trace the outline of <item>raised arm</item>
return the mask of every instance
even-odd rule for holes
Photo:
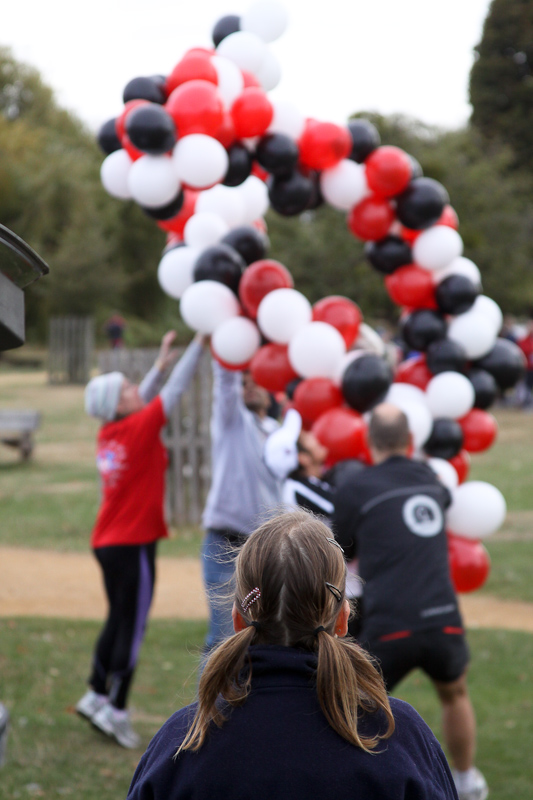
[[[160,395],[164,411],[167,418],[181,395],[186,391],[189,386],[196,369],[202,353],[204,339],[201,335],[197,334],[179,361],[173,369],[166,383],[162,389]]]
[[[239,414],[243,407],[242,390],[242,373],[237,371],[231,371],[224,368],[214,359],[212,363],[213,375],[213,395],[212,418],[213,422],[221,429],[232,424]]]
[[[161,344],[158,356],[154,364],[142,381],[139,386],[139,394],[146,403],[150,402],[160,391],[165,381],[165,374],[168,369],[176,358],[176,350],[171,348],[176,336],[176,332],[172,330],[164,334]]]

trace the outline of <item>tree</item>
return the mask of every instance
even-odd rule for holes
[[[531,110],[533,106],[533,4],[527,0],[493,0],[485,22],[481,42],[476,46],[477,59],[472,68],[470,79],[470,99],[473,107],[472,122],[490,141],[498,140],[511,146],[516,156],[516,166],[523,166],[533,171],[533,129],[531,123]]]

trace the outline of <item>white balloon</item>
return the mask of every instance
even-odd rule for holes
[[[266,56],[267,48],[264,42],[254,33],[242,30],[229,35],[222,40],[216,49],[217,55],[224,57],[236,64],[239,69],[250,72],[254,74],[259,71]]]
[[[133,199],[141,205],[150,208],[155,208],[167,205],[176,197],[180,189],[180,184],[174,170],[171,158],[165,155],[158,156],[144,155],[135,161],[130,168],[128,176],[128,185]]]
[[[294,370],[304,378],[322,377],[329,378],[334,378],[346,352],[346,347],[344,339],[337,329],[325,322],[315,321],[301,327],[290,340],[288,351],[289,360]]]
[[[424,231],[416,239],[413,246],[413,260],[418,266],[431,271],[444,269],[456,258],[462,255],[463,249],[463,242],[458,232],[447,226],[436,225]]]
[[[335,374],[332,378],[333,381],[337,386],[341,386],[344,373],[349,365],[355,360],[365,354],[365,350],[351,350],[344,355],[339,364]]]
[[[452,503],[447,513],[447,528],[451,533],[473,539],[480,539],[490,536],[502,525],[506,515],[506,502],[501,492],[491,484],[481,481],[469,481],[458,486],[452,493]]]
[[[481,285],[481,274],[477,265],[469,259],[463,256],[459,256],[451,261],[444,269],[436,271],[433,275],[435,282],[439,283],[443,280],[451,275],[462,275],[468,278],[477,286]]]
[[[256,72],[256,76],[262,87],[266,92],[273,90],[281,82],[282,72],[280,62],[274,54],[268,51],[259,70]]]
[[[235,294],[225,285],[216,281],[205,280],[194,283],[185,290],[180,302],[180,312],[183,319],[188,326],[194,330],[207,335],[212,334],[219,325],[231,318],[239,315],[240,307]]]
[[[184,229],[184,240],[187,245],[201,250],[216,244],[230,231],[229,227],[223,219],[217,214],[210,212],[204,212],[202,213],[195,213],[186,223]]]
[[[250,320],[244,317],[235,317],[221,323],[215,330],[212,336],[211,343],[214,352],[225,362],[232,365],[247,364],[261,345],[261,337],[256,325]]]
[[[121,199],[131,199],[132,195],[128,183],[128,176],[133,162],[126,150],[120,149],[107,156],[102,163],[100,171],[101,181],[106,191],[114,197]]]
[[[429,458],[427,463],[436,474],[443,484],[452,492],[458,485],[458,476],[454,467],[446,460],[439,458]]]
[[[240,27],[242,31],[248,31],[257,35],[263,41],[268,43],[277,40],[284,32],[288,23],[288,15],[284,6],[280,3],[269,0],[258,0],[258,2],[253,3],[241,17]]]
[[[282,133],[296,140],[300,138],[305,126],[305,117],[299,112],[297,108],[290,103],[283,101],[273,101],[272,104],[274,113],[272,121],[269,127],[268,131],[274,133]]]
[[[218,80],[218,91],[226,107],[230,108],[233,103],[242,92],[244,85],[244,79],[242,73],[235,63],[227,58],[217,55],[211,57],[211,62],[216,69]]]
[[[491,321],[497,333],[499,333],[503,324],[503,315],[501,310],[497,303],[492,299],[484,295],[479,295],[476,299],[471,309],[473,312],[478,313],[485,318]]]
[[[428,406],[434,418],[448,417],[454,419],[461,419],[472,409],[475,398],[475,391],[471,381],[463,375],[455,371],[445,371],[437,375],[430,380],[426,388],[426,397]]]
[[[335,208],[346,211],[350,209],[364,198],[368,191],[368,187],[366,179],[366,174],[364,166],[348,159],[344,159],[332,168],[324,170],[321,174],[320,181],[321,190],[325,200]]]
[[[268,190],[265,184],[260,179],[255,176],[251,175],[241,184],[237,187],[235,187],[243,201],[244,213],[243,224],[251,223],[260,218],[265,214],[269,207],[269,203]]]
[[[244,207],[244,203],[242,195],[236,188],[228,187],[218,183],[215,187],[202,191],[196,202],[195,213],[211,212],[218,215],[231,228],[240,226],[243,222],[245,216]]]
[[[158,279],[162,289],[166,294],[175,299],[180,299],[186,289],[194,282],[193,271],[195,263],[201,251],[194,248],[184,246],[174,248],[165,253],[158,266]]]
[[[447,336],[462,346],[465,350],[466,354],[469,359],[476,359],[480,358],[489,352],[494,345],[497,337],[497,333],[491,320],[471,310],[457,316],[451,320],[448,327]]]
[[[193,188],[200,189],[209,187],[223,179],[228,169],[229,161],[227,152],[221,143],[209,136],[202,134],[191,134],[178,140],[174,148],[172,159],[175,171],[180,181]]]
[[[259,327],[264,335],[273,342],[284,344],[288,343],[299,329],[311,321],[312,315],[311,305],[304,295],[293,289],[283,288],[274,290],[265,296],[258,307],[257,320]]]
[[[390,387],[383,401],[389,403],[396,405],[399,403],[416,403],[424,405],[427,405],[426,393],[414,385],[400,382],[393,382]]]

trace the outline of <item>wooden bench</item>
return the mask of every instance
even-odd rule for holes
[[[34,448],[34,442],[33,435],[40,424],[41,416],[39,412],[30,410],[0,410],[0,442],[5,445],[19,449],[23,460],[29,459]]]

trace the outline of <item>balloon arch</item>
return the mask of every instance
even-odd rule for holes
[[[352,120],[345,126],[303,117],[293,105],[269,100],[267,93],[281,80],[280,66],[268,45],[282,34],[287,24],[286,10],[276,2],[259,0],[241,16],[224,16],[212,29],[213,48],[189,49],[168,76],[136,77],[125,86],[122,114],[103,125],[98,138],[106,156],[101,171],[102,184],[113,197],[135,200],[167,235],[168,241],[158,269],[159,284],[167,294],[180,301],[181,316],[191,329],[210,335],[213,355],[228,369],[250,369],[256,381],[274,393],[297,383],[291,402],[329,451],[331,463],[352,458],[369,461],[364,414],[383,398],[402,408],[408,418],[417,455],[426,459],[452,491],[453,501],[447,517],[452,575],[457,591],[470,591],[482,585],[489,572],[488,554],[480,541],[500,527],[507,511],[502,493],[488,483],[466,480],[471,454],[488,449],[497,436],[496,420],[487,410],[499,394],[514,385],[524,372],[523,357],[516,345],[498,337],[503,317],[496,303],[482,294],[479,268],[465,256],[457,218],[442,184],[424,176],[417,161],[398,147],[381,145],[377,129],[365,119]],[[415,355],[392,367],[382,355],[360,347],[361,310],[346,297],[328,296],[312,306],[295,288],[288,268],[266,257],[268,244],[263,217],[269,207],[285,216],[297,215],[324,202],[345,213],[352,235],[365,242],[369,265],[383,274],[388,295],[402,308],[401,335]]]

